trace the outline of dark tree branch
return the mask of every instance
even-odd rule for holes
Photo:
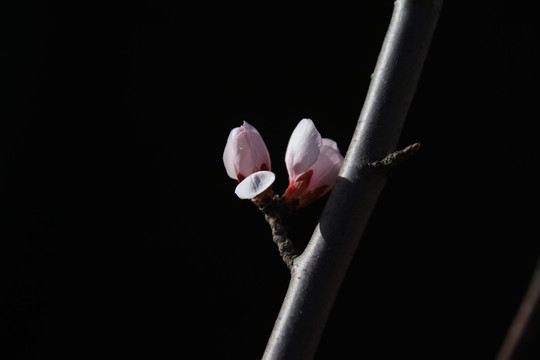
[[[539,341],[540,337],[540,259],[537,263],[533,276],[528,289],[516,315],[512,323],[496,359],[499,360],[523,360],[532,358],[530,352],[533,345]]]
[[[386,182],[386,175],[374,170],[369,164],[382,160],[395,150],[421,71],[442,6],[442,0],[397,0],[389,27],[375,69],[366,99],[340,174],[306,250],[293,262],[290,285],[262,359],[273,359],[304,360],[313,358],[322,332],[340,286],[380,193]]]

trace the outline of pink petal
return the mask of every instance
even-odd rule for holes
[[[244,175],[244,171],[248,172],[246,176],[255,171],[261,170],[264,165],[267,170],[271,170],[271,165],[270,156],[262,137],[255,128],[246,122],[245,121],[243,126],[245,134],[245,143],[249,150],[249,158],[245,158],[245,163],[240,164],[240,170]]]
[[[322,147],[331,149],[332,150],[337,153],[341,154],[338,147],[336,142],[334,140],[326,138],[323,138],[322,141]]]
[[[256,171],[263,169],[271,170],[270,157],[266,146],[259,132],[252,126],[245,121],[242,126],[235,128],[230,132],[223,155],[223,160],[228,176],[234,179],[241,180],[238,175],[245,177]]]
[[[293,181],[296,177],[309,169],[316,161],[319,156],[320,148],[322,145],[322,141],[320,133],[317,130],[311,119],[302,119],[294,130],[290,138],[286,152],[285,159],[290,181]]]
[[[235,192],[239,198],[244,199],[251,199],[262,193],[266,190],[271,186],[275,179],[275,174],[269,171],[259,171],[250,175],[237,185]]]
[[[313,174],[307,192],[318,188],[322,186],[328,186],[321,195],[329,191],[334,185],[341,167],[344,159],[339,150],[335,141],[326,138],[321,140],[323,144],[321,147],[319,157],[313,167]]]
[[[227,141],[223,155],[223,160],[226,171],[228,176],[236,180],[238,171],[235,163],[237,150],[236,152],[236,140],[240,132],[240,127],[236,128],[232,129],[228,137]]]

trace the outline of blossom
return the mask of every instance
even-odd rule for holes
[[[271,167],[270,157],[266,146],[259,132],[252,126],[245,121],[242,126],[235,128],[230,132],[223,155],[223,162],[228,175],[239,182],[234,192],[242,199],[250,199],[267,194],[272,196],[272,191],[271,186],[275,179],[275,175],[270,171]]]
[[[241,182],[250,175],[260,170],[271,171],[271,166],[270,157],[266,146],[259,132],[252,126],[245,121],[242,126],[235,128],[230,132],[223,155],[223,160],[228,176]]]
[[[340,152],[335,141],[321,137],[311,119],[302,119],[291,135],[286,151],[285,160],[289,176],[289,185],[282,199],[294,207],[301,207],[309,204],[329,191],[334,185],[343,161],[343,157]],[[275,174],[271,170],[270,156],[263,140],[258,131],[245,121],[242,126],[235,128],[230,132],[223,155],[223,161],[228,175],[239,182],[235,190],[236,195],[243,199],[263,199],[265,195],[273,196],[272,184],[275,180]]]
[[[286,152],[285,160],[289,176],[289,185],[284,195],[289,201],[297,202],[297,207],[301,207],[307,205],[331,190],[335,183],[340,169],[344,159],[339,150],[335,141],[321,137],[311,119],[302,119],[291,135]]]

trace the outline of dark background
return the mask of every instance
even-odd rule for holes
[[[1,7],[0,181],[1,335],[9,344],[2,351],[15,351],[14,359],[42,358],[75,359],[106,354],[115,357],[257,359],[261,356],[288,285],[288,271],[280,259],[263,216],[249,203],[234,196],[235,181],[227,177],[221,158],[228,132],[246,120],[260,131],[270,151],[277,180],[273,189],[282,193],[287,184],[284,156],[288,137],[301,118],[312,118],[322,135],[336,140],[344,154],[351,138],[393,8],[392,1],[370,1],[347,6],[309,4],[299,8],[273,3],[250,5],[162,1],[73,2],[7,1]],[[316,359],[356,358],[493,359],[526,289],[540,251],[538,226],[539,142],[538,120],[540,44],[537,6],[495,1],[446,1],[400,143],[402,147],[420,140],[424,149],[394,173],[381,196],[335,304]],[[292,239],[301,247],[306,245],[327,197],[288,218]]]

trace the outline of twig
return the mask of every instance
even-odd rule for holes
[[[283,223],[281,215],[267,215],[266,213],[265,218],[271,228],[274,241],[278,247],[278,250],[283,260],[288,268],[292,271],[294,262],[298,255],[297,251],[292,241],[288,238],[288,234],[286,228]]]
[[[319,222],[306,249],[293,263],[289,287],[263,357],[266,360],[305,360],[313,358],[322,332],[338,291],[378,197],[386,181],[386,177],[376,173],[369,164],[379,161],[394,151],[410,105],[442,6],[442,0],[397,0],[389,27],[376,66],[364,105],[342,168],[334,189],[331,193]]]
[[[298,257],[298,253],[292,241],[289,239],[287,229],[283,222],[283,215],[289,210],[282,204],[286,204],[277,197],[271,198],[267,195],[261,199],[254,199],[253,202],[264,214],[266,220],[270,226],[274,243],[278,246],[278,250],[284,262],[291,272],[292,272],[294,260]]]
[[[407,159],[418,152],[421,147],[421,143],[415,143],[405,148],[397,151],[396,151],[388,155],[383,159],[379,161],[368,163],[368,165],[380,171],[386,172],[400,164]]]

